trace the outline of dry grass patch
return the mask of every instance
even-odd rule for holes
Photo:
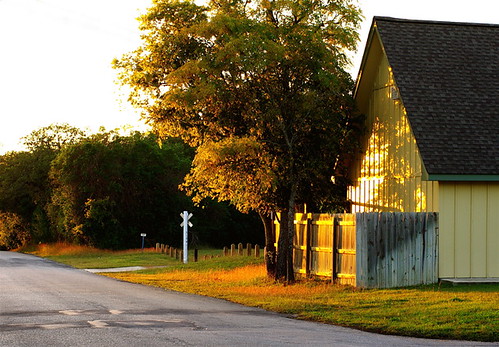
[[[154,252],[153,248],[141,250],[137,249],[118,251],[104,250],[86,246],[74,245],[63,243],[55,243],[53,244],[42,244],[34,246],[29,249],[25,249],[21,251],[56,261],[78,268],[111,268],[116,267],[139,266],[151,267],[154,266],[170,266],[179,262],[163,254]]]
[[[42,257],[54,256],[61,255],[84,255],[100,253],[108,252],[110,251],[101,250],[91,247],[87,246],[75,245],[66,243],[58,242],[59,243],[44,244],[40,244],[35,247],[29,253]]]

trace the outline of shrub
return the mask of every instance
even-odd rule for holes
[[[27,225],[22,219],[19,215],[13,213],[7,212],[0,212],[0,249],[10,250],[15,249],[24,245],[29,239],[29,234]]]

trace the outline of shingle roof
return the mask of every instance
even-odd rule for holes
[[[429,174],[454,175],[499,175],[499,25],[405,20],[375,16],[374,21],[376,25],[411,125],[425,166]]]

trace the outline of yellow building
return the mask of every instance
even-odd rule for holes
[[[352,212],[380,212],[385,211],[416,212],[439,212],[439,278],[499,278],[499,25],[420,21],[375,17],[371,29],[356,87],[355,96],[359,111],[366,116],[366,131],[361,152],[350,166],[350,177],[353,183],[348,192],[352,205]]]

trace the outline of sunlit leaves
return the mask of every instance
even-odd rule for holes
[[[255,210],[259,211],[271,208],[270,200],[273,189],[272,185],[275,184],[275,178],[272,172],[272,159],[263,152],[263,148],[258,142],[251,138],[228,138],[217,142],[208,142],[198,147],[190,174],[186,178],[183,187],[189,192],[198,203],[206,197],[215,197],[222,201],[230,201],[241,211]]]
[[[30,240],[30,236],[27,225],[23,218],[18,215],[14,213],[8,212],[0,212],[0,250],[5,249],[9,250],[17,248],[26,244]]]

